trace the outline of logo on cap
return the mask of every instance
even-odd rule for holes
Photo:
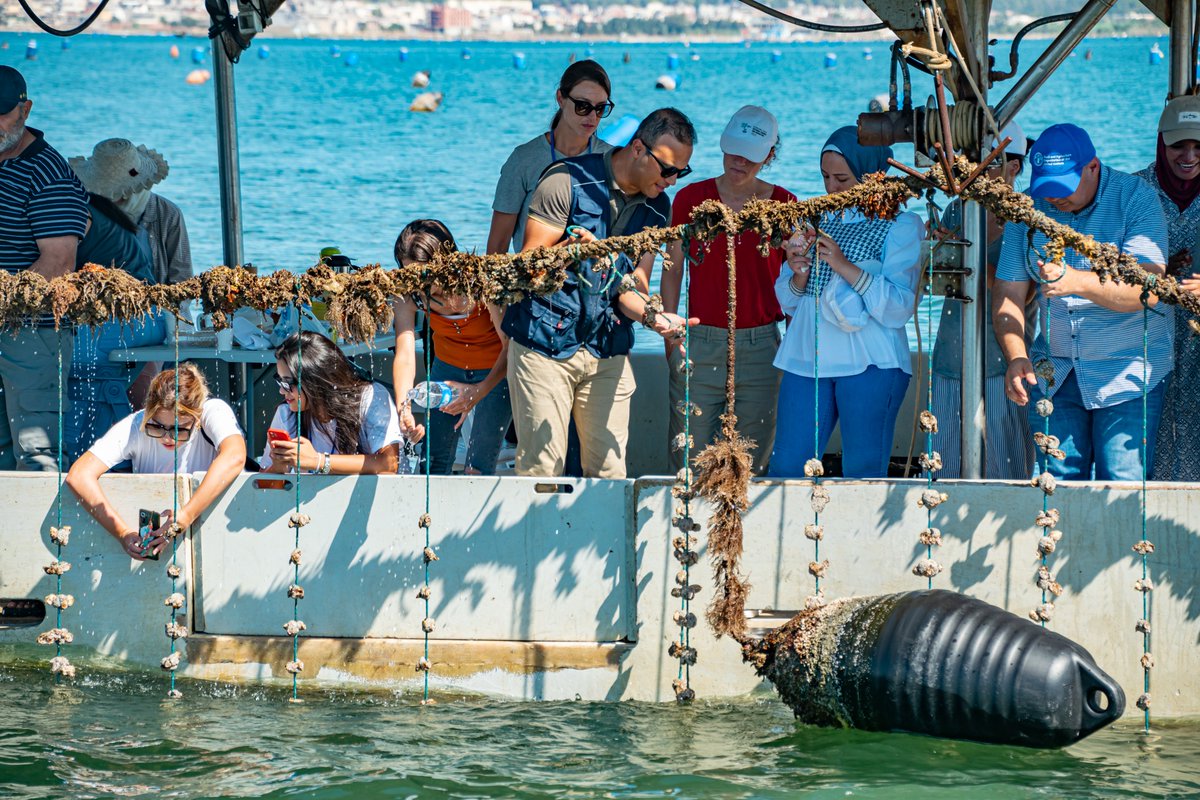
[[[1200,123],[1200,112],[1194,111],[1184,111],[1178,113],[1178,121],[1180,124],[1189,123]]]

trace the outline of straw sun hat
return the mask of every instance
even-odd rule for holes
[[[80,156],[69,159],[70,166],[77,174],[88,191],[116,201],[129,197],[137,192],[148,189],[167,176],[169,169],[168,164],[158,152],[125,139],[114,138],[101,141],[95,145],[91,157]]]

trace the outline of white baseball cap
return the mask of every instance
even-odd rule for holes
[[[732,116],[721,137],[720,144],[722,151],[727,154],[740,156],[756,163],[764,162],[778,141],[778,123],[775,117],[764,108],[746,104]]]
[[[1200,96],[1184,95],[1173,99],[1168,103],[1161,114],[1158,129],[1166,145],[1175,145],[1184,140],[1200,140]]]
[[[1028,148],[1028,141],[1022,128],[1016,121],[1012,120],[1002,128],[999,141],[992,139],[991,147],[995,147],[1006,137],[1012,140],[1004,149],[1004,153],[1009,156],[1026,157]]]

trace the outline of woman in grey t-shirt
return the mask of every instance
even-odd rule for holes
[[[502,168],[493,203],[493,216],[487,242],[487,253],[507,253],[511,242],[513,251],[520,251],[523,243],[528,203],[541,175],[549,165],[562,159],[593,152],[600,153],[613,149],[611,145],[597,138],[595,134],[601,119],[611,113],[613,106],[610,100],[611,87],[608,75],[600,64],[590,59],[571,64],[563,73],[556,94],[557,110],[548,131],[514,149]]]

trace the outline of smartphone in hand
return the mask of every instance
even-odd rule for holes
[[[269,428],[267,431],[267,439],[270,444],[291,442],[292,440],[288,432],[281,429]]]
[[[139,512],[139,534],[142,552],[147,559],[158,560],[160,555],[152,552],[149,548],[155,532],[161,527],[160,513],[143,508]]]

